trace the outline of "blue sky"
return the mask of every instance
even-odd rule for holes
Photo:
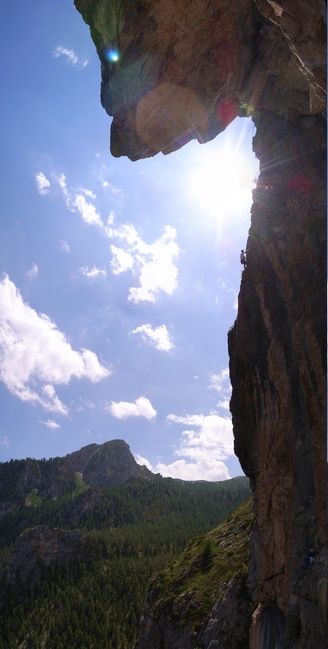
[[[119,438],[126,440],[136,458],[155,472],[183,479],[221,480],[243,473],[233,453],[232,425],[229,410],[230,386],[228,374],[227,333],[234,321],[241,274],[239,251],[245,247],[250,223],[251,192],[259,167],[250,148],[254,130],[251,120],[237,118],[226,131],[205,146],[193,141],[178,152],[132,163],[126,158],[113,159],[109,151],[110,119],[100,105],[100,66],[88,29],[70,1],[37,0],[31,4],[7,2],[2,20],[0,70],[2,86],[1,116],[2,120],[0,255],[0,462],[13,458],[62,456],[86,445]]]

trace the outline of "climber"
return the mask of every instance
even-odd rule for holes
[[[247,265],[246,253],[242,248],[240,255],[240,261],[242,265],[243,265],[245,269]]]
[[[303,568],[306,570],[308,566],[310,566],[313,564],[314,560],[315,553],[313,549],[310,549],[308,553],[309,554],[305,556],[303,560]]]

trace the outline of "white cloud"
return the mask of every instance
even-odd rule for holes
[[[199,414],[182,416],[168,415],[167,420],[175,423],[179,423],[190,426],[196,429],[186,430],[182,432],[182,440],[180,449],[174,452],[177,455],[182,456],[196,457],[200,448],[215,449],[216,456],[221,460],[233,455],[233,444],[232,423],[230,418],[218,416],[215,412],[208,415]]]
[[[68,187],[65,175],[63,173],[55,177],[55,180],[58,184],[61,190],[65,200],[66,206],[71,212],[78,212],[82,218],[83,221],[89,225],[93,225],[102,228],[104,227],[101,217],[92,201],[96,200],[96,195],[91,189],[84,188],[77,190]]]
[[[118,247],[112,245],[110,248],[112,254],[111,267],[113,274],[117,275],[125,271],[133,268],[134,264],[134,260],[132,255],[128,252],[121,248],[116,248]]]
[[[144,466],[151,471],[153,471],[153,469],[151,463],[145,458],[137,454],[135,454],[134,457],[135,460],[139,465]]]
[[[4,435],[2,436],[0,436],[0,445],[3,446],[8,447],[10,446],[9,441],[9,440],[8,436]]]
[[[135,417],[142,416],[148,420],[155,419],[157,412],[153,407],[150,401],[145,397],[141,396],[134,402],[111,402],[106,408],[114,417],[120,419],[124,419],[130,417]]]
[[[233,456],[233,442],[232,423],[230,418],[218,416],[215,412],[208,415],[187,415],[183,417],[171,414],[167,418],[169,422],[190,426],[192,430],[183,430],[179,448],[173,454],[179,457],[187,459],[180,459],[170,464],[158,463],[155,469],[163,475],[189,480],[207,480],[216,481],[229,479],[228,470],[223,460]]]
[[[85,68],[88,63],[88,59],[81,60],[76,54],[73,49],[68,49],[61,46],[57,46],[53,51],[53,57],[56,58],[62,56],[66,57],[66,62],[70,64],[74,67],[80,67]]]
[[[45,195],[49,192],[51,184],[43,172],[38,172],[36,175],[36,179],[37,189],[38,191],[41,195]]]
[[[143,301],[155,302],[159,291],[171,295],[177,287],[178,270],[174,262],[179,253],[179,247],[175,241],[176,231],[172,226],[166,226],[163,235],[152,244],[148,244],[141,239],[132,224],[126,224],[117,229],[107,226],[106,233],[109,238],[119,238],[122,242],[124,247],[118,248],[112,245],[111,250],[113,255],[112,266],[113,271],[116,275],[125,270],[133,268],[135,272],[139,274],[139,287],[130,287],[128,299],[136,304]]]
[[[54,384],[66,384],[74,377],[87,379],[96,382],[108,376],[111,372],[100,364],[95,353],[84,348],[79,352],[72,349],[64,334],[57,327],[46,314],[39,314],[24,302],[19,291],[9,277],[5,276],[0,283],[0,378],[11,393],[23,401],[39,404],[48,411],[64,415],[68,415],[68,409],[59,399],[55,391]]]
[[[106,270],[104,269],[98,268],[94,265],[91,269],[87,266],[80,269],[82,274],[88,278],[89,279],[93,279],[99,277],[106,277]]]
[[[33,278],[37,275],[38,271],[38,267],[34,262],[31,267],[27,272],[26,275],[31,278]]]
[[[229,369],[227,368],[226,368],[222,370],[217,374],[213,374],[215,373],[210,374],[210,382],[209,389],[213,389],[218,391],[219,392],[220,392],[227,389],[227,382],[229,382],[229,387],[230,385]]]
[[[40,420],[40,423],[44,424],[47,427],[54,430],[57,429],[59,429],[61,427],[56,421],[49,419],[45,421]]]
[[[126,245],[134,249],[138,245],[139,241],[143,241],[139,237],[133,225],[129,224],[123,224],[117,229],[110,227],[112,223],[108,223],[108,227],[106,229],[106,233],[109,238],[117,238],[121,240],[126,243]]]
[[[81,193],[87,196],[93,200],[97,199],[96,198],[96,195],[92,190],[85,188],[80,189]]]
[[[228,480],[230,477],[227,467],[223,462],[209,456],[202,461],[198,460],[197,462],[187,462],[184,460],[179,460],[168,465],[159,462],[156,466],[156,472],[160,473],[163,477],[170,477],[183,480],[192,481],[198,480],[217,481]]]
[[[169,332],[164,324],[157,327],[153,329],[150,324],[144,324],[131,331],[132,334],[140,333],[145,341],[150,343],[155,346],[157,350],[164,351],[168,351],[174,348],[174,344],[170,339]]]
[[[230,412],[230,401],[229,399],[226,399],[218,401],[216,405],[224,410],[225,410],[228,412]]]
[[[100,181],[103,189],[105,190],[103,191],[111,191],[111,193],[122,198],[123,198],[123,193],[121,189],[117,187],[107,180],[101,179]]]
[[[116,216],[114,211],[113,210],[109,213],[107,221],[107,228],[113,224]]]
[[[67,241],[63,240],[61,240],[60,243],[60,247],[63,252],[70,253],[70,245]]]
[[[67,416],[69,412],[67,407],[62,403],[58,397],[52,384],[47,384],[41,387],[41,391],[43,395],[42,399],[38,402],[47,410],[56,413],[63,416]],[[36,401],[33,397],[31,401]]]
[[[68,198],[69,193],[67,187],[66,178],[64,174],[60,174],[60,176],[56,178],[57,181],[65,197]]]
[[[218,374],[210,374],[210,383],[208,387],[209,389],[213,389],[220,393],[220,399],[217,403],[216,406],[223,410],[227,412],[230,410],[229,405],[231,393],[231,388],[229,370],[230,369],[226,368],[221,370]]]
[[[103,227],[103,223],[100,216],[97,211],[95,206],[90,202],[88,202],[83,194],[77,193],[75,196],[74,203],[73,203],[82,217],[83,221],[90,225],[95,225]]]

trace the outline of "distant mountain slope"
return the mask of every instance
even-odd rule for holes
[[[80,450],[69,455],[65,459],[69,467],[74,473],[78,472],[82,473],[83,480],[92,486],[108,487],[124,483],[132,478],[141,477],[146,479],[151,477],[152,473],[144,466],[140,466],[135,460],[128,445],[122,440],[113,440],[100,445],[93,444],[85,447]]]
[[[254,520],[251,499],[236,510],[226,521],[205,535],[196,538],[191,541],[175,563],[170,565],[151,581],[143,612],[138,645],[138,649],[192,649],[199,647],[206,649],[241,649],[248,648],[249,627],[254,606],[247,588],[247,579],[250,556],[250,535]]]
[[[77,479],[82,480],[90,486],[108,487],[126,482],[132,478],[142,477],[146,479],[153,475],[145,466],[140,466],[135,460],[128,445],[122,440],[113,440],[100,445],[92,444],[62,458],[58,457],[47,460],[37,460],[29,458],[25,460],[14,460],[4,463],[0,463],[0,516],[21,506],[27,496],[32,493],[40,498],[55,499],[75,490]]]
[[[137,641],[138,627],[149,578],[177,558],[191,538],[209,531],[233,512],[236,507],[250,496],[248,480],[243,477],[217,483],[180,481],[155,475],[143,467],[137,466],[125,442],[117,441],[100,446],[91,445],[66,457],[47,461],[25,460],[0,465],[0,498],[3,508],[0,527],[0,649],[20,649],[24,647],[55,649],[132,649]],[[114,481],[119,474],[126,481],[109,487],[100,486],[108,480]]]

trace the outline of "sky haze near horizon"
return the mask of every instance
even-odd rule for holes
[[[1,165],[2,197],[0,277],[0,460],[63,456],[86,445],[124,438],[137,460],[162,475],[189,480],[221,480],[243,473],[233,453],[232,423],[229,411],[230,387],[228,368],[227,333],[234,322],[242,268],[239,261],[240,249],[246,247],[254,182],[259,167],[250,147],[255,130],[251,120],[238,118],[212,142],[203,145],[193,141],[177,152],[131,163],[127,158],[114,159],[109,152],[110,119],[100,105],[100,64],[86,25],[72,3],[35,0],[32,6],[5,5],[2,27],[0,70],[3,88],[2,115],[3,141]]]

